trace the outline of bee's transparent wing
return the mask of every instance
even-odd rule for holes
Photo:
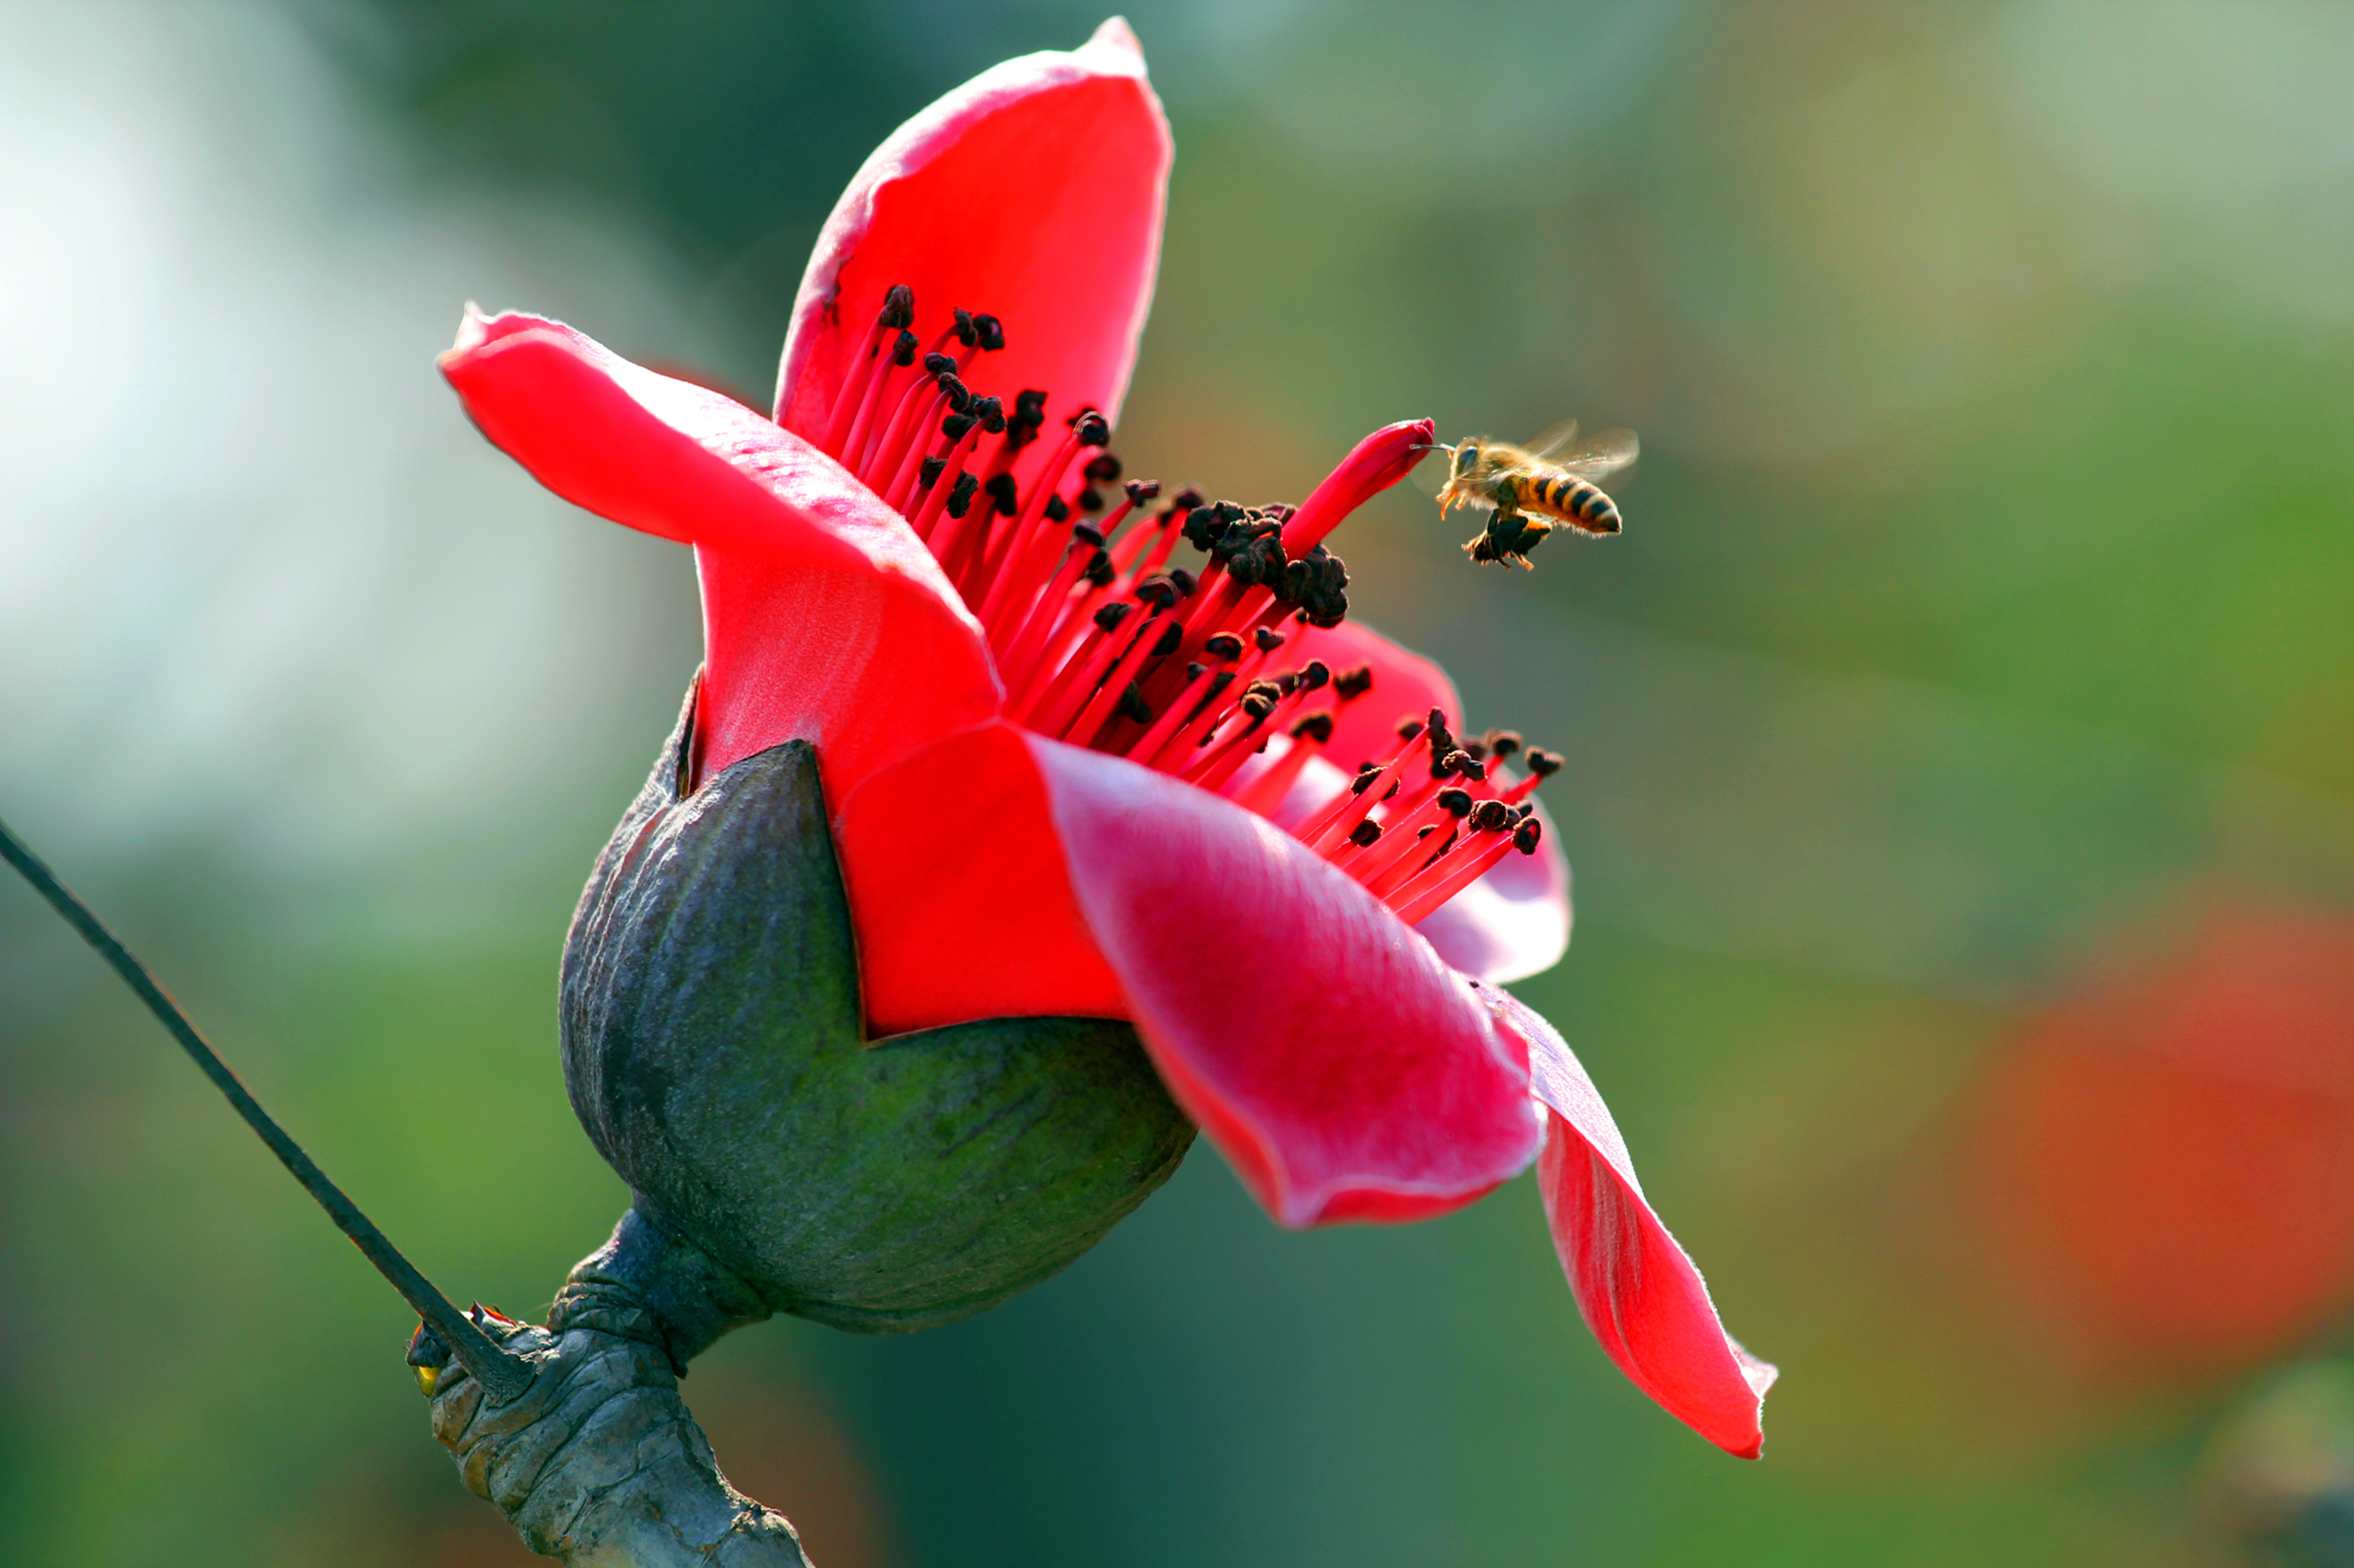
[[[1565,471],[1587,480],[1596,480],[1631,465],[1638,457],[1638,441],[1634,430],[1619,429],[1600,433],[1578,447],[1552,455],[1548,460]]]
[[[1526,449],[1533,459],[1551,460],[1556,451],[1566,447],[1575,438],[1580,426],[1574,417],[1548,429],[1528,444]]]

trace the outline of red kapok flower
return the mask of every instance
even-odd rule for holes
[[[1132,35],[1113,20],[1081,49],[1009,60],[949,94],[896,132],[860,169],[817,242],[784,351],[774,422],[722,396],[627,363],[566,325],[530,315],[468,316],[441,366],[482,430],[557,493],[617,522],[695,546],[706,635],[690,766],[702,778],[792,739],[814,745],[854,925],[871,1038],[995,1017],[1088,1016],[1132,1021],[1168,1088],[1281,1224],[1424,1218],[1475,1200],[1536,1158],[1557,1243],[1586,1319],[1629,1377],[1715,1443],[1755,1456],[1766,1369],[1725,1338],[1692,1266],[1644,1202],[1609,1116],[1557,1033],[1491,983],[1550,966],[1567,939],[1566,868],[1531,794],[1558,760],[1532,751],[1526,778],[1507,770],[1518,736],[1460,737],[1460,701],[1437,666],[1346,619],[1346,571],[1320,543],[1358,504],[1406,474],[1434,440],[1423,419],[1375,431],[1299,507],[1246,508],[1127,482],[1106,450],[1151,293],[1172,143]],[[1172,564],[1181,541],[1208,553],[1197,569]]]

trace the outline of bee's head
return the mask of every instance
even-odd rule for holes
[[[1456,450],[1453,465],[1453,475],[1458,478],[1469,476],[1478,464],[1480,453],[1478,444],[1472,440],[1467,440]]]

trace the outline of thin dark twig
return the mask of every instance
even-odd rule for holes
[[[383,1275],[497,1404],[512,1400],[529,1387],[533,1377],[522,1361],[498,1346],[419,1272],[260,1105],[143,966],[1,821],[0,856],[15,867],[119,974],[256,1133],[369,1262]]]

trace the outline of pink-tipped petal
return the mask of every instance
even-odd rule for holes
[[[872,775],[859,789],[832,801],[836,844],[855,927],[869,1034],[877,1037],[984,1018],[1008,1016],[1128,1016],[1122,988],[1097,951],[1074,896],[1038,768],[1013,726],[1000,722],[949,736]]]
[[[1278,1223],[1294,1227],[1346,1220],[1407,1220],[1443,1212],[1473,1200],[1525,1166],[1538,1142],[1518,1035],[1495,1027],[1466,983],[1367,892],[1267,821],[1221,799],[1120,758],[1030,736],[1081,908],[1168,1086]]]
[[[1777,1370],[1750,1354],[1725,1332],[1697,1269],[1644,1199],[1624,1143],[1604,1103],[1574,1054],[1550,1022],[1505,992],[1481,988],[1500,1024],[1516,1033],[1528,1046],[1532,1088],[1545,1113],[1544,1146],[1538,1163],[1541,1192],[1555,1245],[1583,1316],[1606,1351],[1627,1375],[1670,1413],[1736,1457],[1756,1458],[1762,1448],[1762,1404]]]
[[[1435,422],[1426,418],[1392,424],[1368,435],[1310,494],[1281,531],[1285,556],[1296,559],[1325,538],[1348,515],[1377,493],[1396,484],[1433,450]]]
[[[483,434],[555,493],[616,523],[695,546],[704,590],[706,660],[697,726],[700,768],[710,772],[790,737],[817,741],[827,788],[838,798],[874,769],[943,734],[994,719],[1001,697],[979,629],[930,556],[902,521],[826,456],[728,397],[632,365],[563,324],[522,314],[486,318],[471,312],[440,366]]]
[[[864,346],[888,288],[904,283],[914,291],[917,335],[928,344],[957,309],[996,313],[1004,323],[1007,347],[975,360],[966,376],[976,391],[1011,401],[1025,387],[1047,390],[1054,421],[1090,404],[1115,417],[1128,383],[1154,281],[1172,142],[1132,33],[1115,18],[1076,52],[1042,52],[1003,62],[951,91],[897,129],[859,168],[821,234],[801,287],[780,369],[776,408],[779,422],[814,439],[822,437],[837,392]]]

